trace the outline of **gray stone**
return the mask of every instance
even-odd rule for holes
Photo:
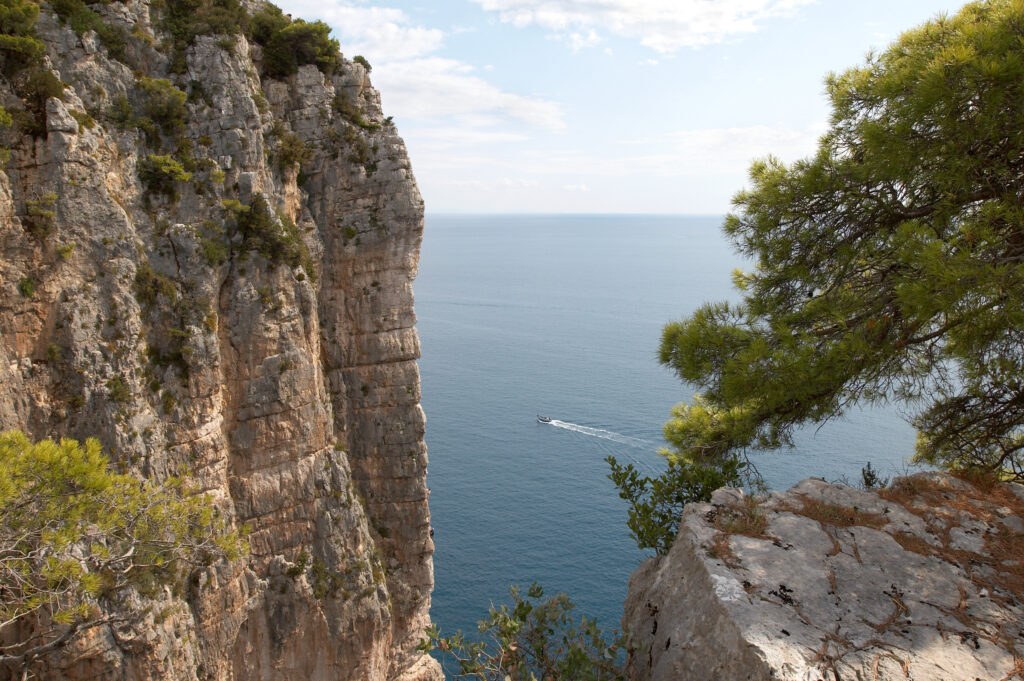
[[[744,508],[744,496],[733,490],[716,490],[711,504],[692,504],[685,509],[677,540],[668,555],[647,560],[631,577],[622,626],[630,633],[628,673],[636,681],[734,680],[809,681],[912,678],[916,680],[1013,679],[1024,638],[1024,612],[1018,579],[999,569],[1019,567],[1006,540],[1006,519],[1021,516],[1024,504],[1008,485],[989,493],[940,472],[914,478],[915,494],[871,492],[811,479],[762,500],[761,509],[768,521],[763,536],[725,535],[716,519]],[[839,517],[856,519],[852,525],[834,524]],[[809,498],[828,506],[806,505]]]
[[[425,481],[427,461],[416,359],[420,356],[412,294],[423,224],[423,206],[401,137],[385,120],[363,67],[346,62],[335,77],[304,65],[294,77],[261,82],[255,62],[261,52],[240,36],[229,51],[217,36],[198,36],[185,54],[185,74],[170,74],[161,34],[145,0],[91,5],[107,21],[139,36],[129,41],[128,63],[149,77],[170,79],[183,89],[195,80],[206,96],[190,99],[183,138],[191,141],[193,156],[226,173],[222,183],[200,168],[175,201],[147,194],[136,173],[139,160],[154,151],[136,130],[120,130],[101,115],[95,127],[79,126],[71,111],[109,111],[121,96],[138,99],[135,73],[124,63],[113,61],[92,31],[79,36],[43,3],[37,28],[53,68],[70,84],[63,99],[47,101],[47,135],[15,146],[0,181],[0,427],[18,428],[34,436],[98,437],[114,459],[138,475],[161,479],[186,467],[230,519],[253,528],[248,559],[205,569],[183,600],[167,593],[153,600],[133,596],[132,606],[151,613],[179,607],[160,624],[149,613],[139,627],[98,628],[34,670],[42,679],[198,680],[439,681],[439,665],[415,649],[429,620],[433,547]],[[311,271],[273,262],[254,250],[243,253],[236,233],[228,262],[209,261],[203,251],[229,222],[222,200],[250,201],[261,192],[283,224],[291,219],[310,255]],[[275,164],[279,129],[291,131],[312,151],[301,188],[297,170]],[[45,249],[25,230],[26,202],[57,194]],[[173,285],[178,301],[141,302],[136,298],[135,277],[146,266]],[[302,553],[342,581],[326,596],[313,573],[288,577]],[[331,104],[337,91],[350,92],[364,119],[382,126],[367,130],[341,118]],[[120,376],[133,395],[129,404],[110,401],[106,381]],[[347,136],[365,143],[373,162],[352,163]],[[15,284],[28,275],[38,284],[34,297],[21,296]],[[151,362],[146,352],[180,353],[181,362]],[[66,260],[52,246],[74,244]],[[3,102],[16,96],[7,85],[0,84]]]

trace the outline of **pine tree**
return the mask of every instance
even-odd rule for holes
[[[664,328],[659,359],[701,392],[692,404],[677,406],[665,429],[674,467],[728,466],[752,451],[789,445],[795,428],[836,418],[852,405],[895,401],[915,413],[916,459],[952,469],[979,468],[1007,478],[1024,479],[1024,1],[994,0],[968,4],[956,16],[939,18],[904,34],[882,54],[870,56],[864,65],[826,79],[833,115],[815,156],[788,166],[770,158],[753,163],[750,189],[738,194],[723,229],[741,253],[756,263],[751,271],[734,274],[742,302],[705,304],[689,318]],[[636,510],[658,504],[646,489],[621,488]]]

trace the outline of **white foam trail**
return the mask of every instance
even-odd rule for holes
[[[553,426],[585,435],[602,439],[644,450],[650,451],[655,446],[653,442],[640,438],[631,437],[603,429],[595,428],[554,419],[548,424]],[[642,471],[652,475],[658,475],[659,473],[655,466],[646,461],[642,461],[636,456],[626,453],[625,457]]]
[[[615,432],[562,421],[555,419],[550,422],[550,425],[590,436],[612,441],[642,449],[650,449],[654,444],[647,440],[626,436]]]

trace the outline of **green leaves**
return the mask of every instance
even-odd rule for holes
[[[153,195],[161,195],[172,201],[178,201],[178,183],[187,182],[192,178],[192,174],[186,171],[180,162],[168,155],[150,154],[138,161],[138,172],[140,180],[144,186],[148,196]]]
[[[736,196],[737,211],[724,226],[742,252],[757,259],[758,269],[743,279],[744,300],[731,320],[718,308],[706,305],[689,320],[666,328],[661,357],[685,379],[705,389],[704,399],[723,414],[739,407],[751,412],[759,446],[782,444],[795,426],[836,416],[851,402],[932,395],[936,400],[914,423],[923,430],[918,456],[955,467],[966,463],[1002,468],[1006,474],[1021,476],[1020,448],[1015,445],[1024,420],[1013,378],[1024,365],[1021,317],[1024,298],[1024,238],[1021,200],[1024,141],[1024,48],[1018,36],[1024,5],[1011,1],[968,4],[960,14],[908,32],[887,52],[869,59],[868,65],[828,78],[833,108],[832,126],[814,158],[786,167],[771,159],[754,163],[751,170],[752,189]],[[745,443],[750,419],[740,419],[727,428]],[[1008,360],[1014,369],[995,381],[996,359]],[[941,445],[956,431],[960,442],[953,448]]]
[[[31,442],[19,431],[0,434],[0,587],[5,595],[0,608],[0,628],[5,634],[0,650],[0,662],[17,667],[30,662],[79,630],[111,619],[102,613],[103,602],[130,587],[148,594],[160,585],[178,583],[194,567],[222,558],[234,559],[246,550],[243,538],[229,528],[205,496],[194,495],[179,479],[160,484],[110,472],[97,440],[87,440],[84,446],[73,440]]]
[[[742,254],[754,260],[755,268],[734,279],[742,297],[740,304],[705,304],[688,319],[665,326],[659,359],[701,391],[692,404],[677,406],[666,428],[671,468],[654,484],[613,465],[613,478],[632,505],[630,525],[642,545],[664,550],[681,510],[669,489],[678,485],[680,499],[701,499],[699,466],[724,468],[750,451],[787,445],[795,428],[839,416],[852,404],[896,400],[917,411],[917,459],[950,468],[979,467],[1009,478],[1024,479],[1024,214],[1024,39],[1024,3],[1016,0],[971,3],[954,17],[939,19],[905,34],[885,52],[868,58],[866,65],[827,78],[832,107],[831,125],[814,156],[787,166],[770,157],[751,164],[751,188],[738,194],[723,229]],[[744,477],[741,466],[729,479]]]
[[[264,69],[271,77],[285,77],[296,73],[300,65],[314,64],[326,74],[332,74],[341,64],[340,47],[338,41],[330,37],[330,27],[321,21],[307,22],[300,19],[293,21],[281,13],[280,9],[270,6],[256,13],[252,20],[252,34],[255,41],[264,46]]]
[[[732,454],[722,458],[688,461],[670,460],[666,472],[656,478],[641,476],[632,463],[624,467],[611,455],[606,460],[611,468],[610,478],[619,489],[619,496],[630,504],[628,527],[639,548],[652,549],[659,555],[668,554],[676,535],[678,523],[684,506],[689,503],[707,501],[714,490],[726,485],[737,486],[743,482],[745,463]]]
[[[611,641],[606,640],[596,621],[583,616],[576,622],[572,615],[575,606],[564,593],[544,599],[544,589],[534,582],[528,589],[525,599],[519,587],[511,586],[512,604],[492,607],[487,618],[479,622],[479,631],[487,638],[483,641],[469,641],[462,632],[443,638],[437,625],[433,625],[425,630],[427,637],[418,647],[422,652],[440,651],[458,665],[459,677],[468,677],[488,681],[539,681],[543,679],[571,679],[575,681],[616,681],[625,679],[620,660],[624,644],[623,638],[617,634]]]

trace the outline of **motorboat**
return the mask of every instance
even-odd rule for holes
[[[549,417],[545,416],[537,415],[537,418],[538,422],[543,423],[551,423],[552,419]]]

